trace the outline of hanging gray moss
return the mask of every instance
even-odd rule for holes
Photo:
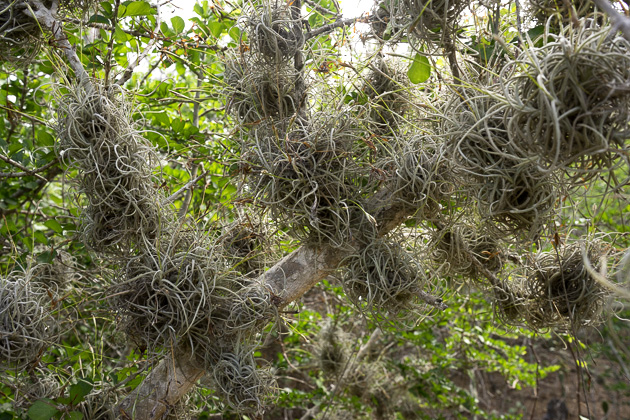
[[[511,111],[505,103],[505,99],[493,89],[481,92],[467,89],[463,89],[444,105],[445,118],[440,129],[444,134],[448,153],[455,168],[463,177],[462,183],[468,192],[469,197],[476,202],[477,210],[482,219],[493,221],[502,236],[515,235],[523,235],[531,239],[539,235],[555,213],[557,200],[561,189],[560,180],[551,172],[540,167],[533,156],[522,143],[514,139],[505,124],[511,119]]]
[[[454,275],[458,274],[470,279],[487,281],[485,274],[480,267],[495,275],[502,269],[506,259],[504,246],[495,236],[487,232],[478,231],[473,228],[471,223],[463,223],[434,232],[432,242],[430,246],[433,251],[431,256],[437,264],[446,268],[446,273]]]
[[[344,289],[348,297],[360,310],[378,316],[395,316],[406,310],[413,308],[421,295],[426,282],[424,270],[416,259],[398,244],[386,239],[378,239],[373,241],[353,255],[345,260],[345,266],[342,279]]]
[[[253,349],[241,347],[221,354],[218,360],[212,367],[212,376],[216,392],[225,404],[240,414],[253,415],[259,415],[263,413],[267,401],[274,394],[276,386],[270,371],[266,369],[258,368],[253,356]]]
[[[45,289],[31,281],[31,274],[28,270],[26,274],[17,272],[13,273],[6,277],[0,277],[0,371],[5,372],[9,370],[19,371],[32,366],[36,366],[45,349],[53,344],[57,337],[57,321],[51,312],[52,302]]]
[[[159,236],[159,231],[174,221],[174,213],[165,210],[169,208],[157,187],[157,182],[152,173],[158,162],[157,156],[152,146],[142,137],[131,116],[132,110],[121,88],[113,86],[106,87],[96,84],[69,87],[66,92],[58,91],[57,130],[60,139],[57,148],[58,153],[69,166],[80,171],[76,180],[80,192],[84,194],[87,202],[82,215],[82,241],[97,252],[128,253],[134,244],[148,245]]]
[[[301,29],[302,25],[301,20],[293,19],[292,12],[292,7],[290,3],[280,2],[267,3],[253,11],[245,19],[247,24],[248,36],[251,46],[255,53],[262,55],[265,60],[276,63],[279,63],[293,58],[298,51],[304,45],[304,37]]]
[[[242,164],[247,167],[247,184],[255,202],[267,208],[271,217],[287,230],[290,235],[298,239],[320,242],[325,241],[337,247],[342,247],[355,236],[352,229],[369,230],[362,207],[361,198],[370,196],[377,188],[379,180],[371,175],[372,170],[369,164],[361,163],[369,151],[362,147],[362,132],[354,123],[350,114],[330,115],[322,113],[310,123],[302,124],[296,121],[294,125],[285,128],[270,124],[261,124],[243,140]]]
[[[571,25],[561,28],[559,34],[547,33],[541,48],[530,47],[505,67],[500,79],[509,104],[510,117],[507,123],[507,129],[514,143],[539,157],[546,168],[564,170],[572,183],[582,183],[602,172],[626,163],[626,141],[630,134],[630,93],[627,87],[630,82],[630,43],[607,26],[600,27],[592,20],[581,20],[577,28]]]

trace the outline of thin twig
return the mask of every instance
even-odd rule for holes
[[[151,39],[143,50],[136,58],[133,63],[131,63],[123,73],[119,80],[114,84],[118,85],[122,85],[128,81],[131,77],[135,68],[139,65],[142,60],[147,56],[154,46],[158,39],[157,34],[160,28],[160,6],[157,2],[156,9],[156,23],[154,31],[151,35]]]
[[[305,34],[305,40],[308,40],[318,36],[324,34],[331,32],[335,29],[340,28],[345,26],[349,26],[357,22],[359,18],[348,18],[344,19],[340,19],[332,23],[318,28]]]
[[[594,0],[595,5],[605,12],[609,16],[613,23],[612,31],[617,30],[621,31],[626,39],[630,42],[630,18],[624,16],[617,11],[608,0]]]

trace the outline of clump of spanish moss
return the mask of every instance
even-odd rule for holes
[[[522,269],[523,273],[515,273],[513,279],[493,286],[496,300],[494,304],[496,317],[504,323],[514,325],[525,325],[535,330],[551,329],[574,332],[584,326],[598,325],[601,321],[601,314],[611,293],[586,270],[585,259],[598,273],[601,265],[600,258],[606,255],[606,246],[601,242],[596,240],[588,244],[576,243],[538,254],[534,260]]]
[[[45,289],[30,281],[30,273],[26,272],[26,276],[22,273],[14,273],[6,277],[0,277],[0,371],[4,372],[10,370],[20,371],[32,365],[36,365],[44,350],[52,344],[55,340],[57,321],[51,312],[52,302]]]
[[[527,295],[524,282],[520,279],[514,279],[510,281],[505,281],[499,284],[493,285],[492,289],[494,294],[493,308],[495,316],[499,321],[506,325],[524,325],[523,316],[528,312],[528,306]]]
[[[278,309],[275,303],[276,296],[265,285],[253,282],[239,289],[226,305],[213,312],[213,317],[216,322],[221,320],[221,331],[214,331],[215,337],[223,333],[230,335],[237,335],[240,337],[252,338],[272,319],[277,318],[278,314]]]
[[[584,181],[625,161],[626,140],[630,134],[630,58],[628,54],[630,43],[621,36],[611,31],[609,27],[598,27],[593,20],[581,20],[578,29],[572,25],[562,28],[559,34],[547,33],[541,47],[527,49],[513,62],[506,66],[501,78],[509,104],[511,115],[507,126],[510,136],[519,147],[536,154],[544,165],[551,169],[561,169],[570,175],[571,181]]]
[[[16,64],[25,64],[30,63],[37,54],[43,42],[42,36],[42,32],[36,21],[29,13],[27,6],[26,1],[22,0],[14,1],[5,1],[0,1],[0,60],[10,62]]]
[[[246,151],[242,157],[243,165],[247,166],[247,182],[256,202],[269,210],[272,218],[288,229],[288,233],[296,238],[320,242],[326,240],[334,246],[340,247],[353,237],[352,229],[360,227],[364,214],[360,207],[360,200],[375,191],[379,180],[371,175],[371,166],[361,164],[363,156],[369,154],[369,149],[356,146],[362,143],[363,132],[355,125],[351,115],[333,115],[320,114],[319,118],[303,125],[297,122],[287,130],[279,129],[274,125],[262,125],[249,133],[249,137],[243,140],[243,147]]]
[[[594,11],[594,3],[590,0],[572,0],[568,1],[562,0],[529,0],[529,14],[534,17],[539,24],[545,24],[552,17],[556,18],[559,17],[561,22],[565,25],[571,24],[572,20],[576,20],[581,17],[585,17]]]
[[[253,223],[248,220],[241,220],[233,223],[225,227],[219,241],[226,250],[226,257],[234,268],[243,274],[249,277],[256,277],[261,274],[266,264],[265,257],[267,245],[267,233],[261,223]]]
[[[525,234],[531,237],[537,236],[553,214],[557,198],[557,181],[554,174],[539,167],[520,142],[513,139],[506,126],[506,120],[510,122],[510,109],[505,106],[505,100],[491,90],[481,93],[462,90],[445,107],[445,118],[442,129],[445,133],[447,146],[454,165],[467,178],[464,182],[470,196],[476,197],[478,212],[482,218],[495,222],[500,231],[510,234]]]
[[[116,408],[120,395],[114,390],[100,389],[97,386],[91,393],[84,397],[84,400],[77,406],[76,411],[82,413],[84,419],[103,420],[113,420],[120,418]]]
[[[132,119],[130,106],[121,89],[114,86],[106,87],[95,84],[70,87],[64,95],[58,94],[57,129],[60,139],[57,150],[66,163],[80,171],[77,180],[80,191],[86,195],[87,207],[83,213],[83,241],[95,251],[126,252],[135,244],[149,243],[157,238],[161,226],[169,224],[172,213],[161,210],[166,206],[153,178],[152,172],[158,161],[154,150],[140,134]]]
[[[161,248],[153,252],[147,251],[129,260],[112,289],[110,303],[112,307],[118,310],[122,318],[122,327],[140,348],[168,348],[172,345],[188,343],[194,349],[208,345],[208,337],[213,328],[212,311],[219,304],[224,302],[234,289],[240,288],[240,284],[235,281],[236,276],[227,271],[227,265],[208,243],[200,240],[188,245],[165,240]],[[201,348],[199,355],[206,349]]]
[[[348,349],[345,336],[342,329],[334,321],[328,320],[322,327],[320,331],[316,346],[316,355],[321,370],[327,377],[339,379],[348,361]]]
[[[461,0],[390,0],[376,3],[376,10],[372,11],[373,19],[373,28],[376,34],[383,33],[381,26],[385,24],[394,38],[398,34],[406,34],[424,41],[439,41],[446,30],[452,33],[457,21],[457,17],[469,3]]]
[[[417,209],[417,215],[424,220],[435,220],[441,212],[441,203],[454,192],[456,182],[453,178],[452,173],[449,169],[449,163],[445,155],[443,146],[434,141],[430,136],[419,136],[411,139],[403,144],[401,150],[393,152],[396,181],[396,195],[409,205]]]
[[[583,244],[575,243],[547,253],[541,253],[533,263],[533,273],[527,278],[527,293],[530,300],[528,313],[524,314],[525,322],[533,328],[544,328],[553,327],[559,329],[573,329],[585,326],[599,324],[602,311],[610,292],[589,274],[585,266],[582,248]],[[600,259],[606,252],[603,244],[598,242],[586,244],[586,258],[596,271],[600,269]]]
[[[31,12],[36,6],[24,0],[1,0],[0,5],[0,61],[7,62],[20,66],[24,66],[30,63],[36,57],[45,41],[41,27]],[[59,16],[72,14],[76,15],[93,8],[99,2],[95,0],[62,0],[56,3],[49,0],[41,0],[43,6],[49,8],[54,15]]]
[[[261,54],[268,60],[275,63],[279,63],[285,60],[293,58],[296,53],[304,44],[303,33],[301,29],[302,22],[292,18],[292,6],[288,3],[266,4],[254,11],[252,15],[247,18],[249,39],[251,47],[257,52]]]
[[[385,239],[378,239],[373,241],[354,255],[348,258],[343,276],[343,287],[351,301],[359,308],[375,314],[396,315],[406,309],[410,309],[425,294],[421,291],[425,282],[424,271],[415,258],[399,245]]]
[[[279,64],[258,60],[250,53],[243,53],[239,57],[226,61],[225,68],[226,95],[228,99],[226,110],[240,122],[246,124],[255,124],[268,119],[280,120],[291,117],[298,109],[302,93],[298,92],[295,87],[296,82],[300,77],[299,73],[291,66],[284,63]]]
[[[26,411],[37,399],[51,398],[55,398],[62,387],[54,373],[40,366],[33,369],[33,374],[26,378],[19,378],[18,376],[13,384],[15,398],[14,403],[14,407],[21,409]]]
[[[500,243],[496,236],[482,231],[478,231],[466,224],[458,224],[451,227],[435,231],[432,248],[433,248],[432,258],[439,264],[445,267],[449,274],[459,274],[473,280],[486,279],[484,269],[494,275],[502,269],[505,262],[505,255]]]
[[[33,266],[30,271],[32,282],[37,283],[54,294],[55,293],[64,291],[77,276],[74,269],[75,265],[75,261],[71,255],[64,251],[58,250],[50,263],[43,263]]]
[[[274,393],[276,385],[269,369],[258,368],[251,349],[238,349],[222,353],[217,361],[212,367],[212,376],[216,392],[225,404],[240,414],[261,414],[264,410],[266,402]]]
[[[408,78],[406,74],[393,63],[383,59],[379,59],[377,63],[370,66],[370,70],[366,77],[362,90],[369,100],[370,108],[370,132],[380,136],[394,136],[399,132],[401,123],[404,118],[405,112],[410,108],[410,100],[408,90]]]

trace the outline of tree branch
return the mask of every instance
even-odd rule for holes
[[[281,308],[298,299],[320,281],[335,271],[346,256],[350,255],[351,251],[341,250],[328,245],[304,245],[283,258],[258,279],[266,284],[278,297],[277,306]],[[183,359],[173,356],[162,360],[140,385],[118,406],[121,411],[136,412],[134,420],[151,420],[161,418],[168,408],[191,390],[197,380],[205,373],[199,363],[190,358]],[[392,188],[382,188],[365,208],[370,209],[379,229],[378,233],[381,237],[416,212],[414,208],[400,203],[393,195]],[[428,294],[418,296],[428,303],[434,302],[436,307],[443,308],[442,299],[430,299]],[[174,358],[178,363],[172,368]],[[175,381],[179,385],[171,386]],[[187,379],[180,383],[181,378]]]
[[[630,42],[630,18],[624,16],[616,10],[608,0],[594,0],[594,2],[598,8],[605,12],[609,16],[613,23],[613,31],[617,30],[621,31],[625,38]]]
[[[34,17],[43,28],[51,32],[56,42],[56,46],[62,50],[65,54],[70,66],[74,71],[81,84],[89,84],[89,76],[82,64],[73,47],[69,42],[63,30],[63,25],[54,18],[51,10],[45,7],[41,0],[31,0],[30,4],[34,5],[34,9],[29,6],[24,12]],[[53,6],[57,3],[53,1]]]
[[[44,166],[40,168],[32,170],[26,167],[18,162],[13,160],[10,158],[0,154],[0,160],[1,160],[23,171],[18,173],[0,173],[0,178],[14,178],[26,176],[34,176],[41,180],[47,181],[46,179],[37,173],[45,170],[56,162],[56,159],[50,162]]]
[[[359,18],[348,18],[344,19],[340,19],[335,22],[331,23],[332,24],[325,25],[307,33],[305,36],[305,40],[308,40],[318,36],[324,34],[331,32],[335,29],[342,27],[351,25],[357,22]]]

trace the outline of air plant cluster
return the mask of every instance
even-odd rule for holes
[[[509,324],[524,325],[535,330],[552,328],[562,331],[574,332],[582,326],[597,325],[601,322],[602,313],[611,295],[611,291],[596,278],[587,268],[587,263],[598,274],[604,257],[605,258],[609,248],[599,241],[593,241],[587,244],[576,242],[548,252],[539,253],[520,275],[515,275],[514,279],[495,286],[496,303],[495,311],[500,319]]]

